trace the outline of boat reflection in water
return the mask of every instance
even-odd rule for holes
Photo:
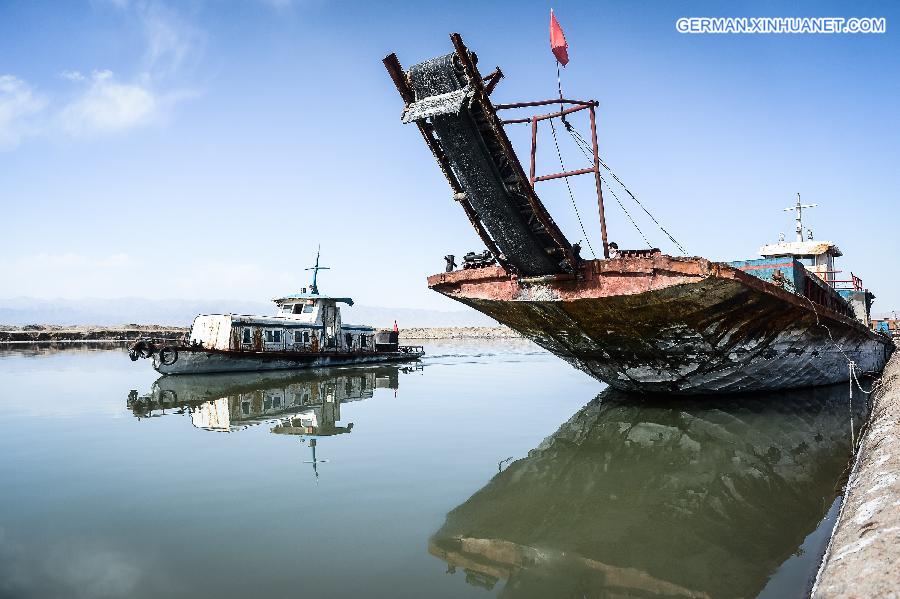
[[[400,373],[417,367],[377,366],[379,367],[293,371],[275,371],[260,373],[202,374],[186,376],[164,376],[154,382],[150,394],[140,395],[134,390],[129,395],[127,406],[137,418],[160,416],[171,412],[188,415],[194,427],[215,431],[232,432],[263,423],[273,424],[272,433],[317,437],[337,435],[350,432],[354,424],[339,425],[341,404],[371,398],[376,388],[397,389]]]
[[[711,397],[672,404],[664,398],[639,399],[608,390],[589,403],[524,458],[512,463],[464,503],[452,510],[429,544],[429,552],[447,562],[451,573],[464,568],[467,582],[491,588],[502,578],[506,581],[500,597],[590,597],[603,596],[748,597],[758,595],[781,564],[798,551],[806,536],[817,528],[833,504],[850,457],[850,414],[844,385],[760,396]]]

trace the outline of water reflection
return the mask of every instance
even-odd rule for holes
[[[341,425],[341,404],[372,398],[376,388],[398,390],[400,373],[412,370],[417,366],[401,367],[387,365],[365,368],[177,376],[162,376],[153,383],[150,393],[142,395],[133,390],[128,394],[127,407],[137,418],[150,418],[173,413],[187,415],[195,427],[213,431],[232,432],[262,423],[272,423],[271,432],[277,434],[311,436],[330,436],[350,433],[354,424]]]
[[[598,396],[525,457],[510,464],[479,491],[447,515],[445,523],[429,542],[429,552],[445,561],[451,574],[462,568],[469,584],[491,588],[503,580],[502,597],[589,597],[604,596],[741,597],[758,595],[771,575],[796,551],[829,511],[850,457],[850,429],[846,387],[841,386],[763,396],[680,400],[676,406],[663,398],[642,401],[610,390]]]

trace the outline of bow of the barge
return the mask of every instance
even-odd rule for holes
[[[577,273],[529,278],[516,277],[499,266],[462,270],[429,276],[428,287],[494,318],[577,367],[616,388],[628,391],[687,393],[742,392],[821,385],[848,380],[848,356],[863,371],[881,371],[892,349],[889,339],[869,330],[864,324],[853,318],[727,265],[700,258],[684,258],[656,255],[584,262]]]

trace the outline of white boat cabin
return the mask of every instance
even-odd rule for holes
[[[286,352],[347,352],[364,353],[375,352],[375,327],[343,324],[338,302],[353,306],[353,299],[330,297],[305,288],[299,293],[273,300],[278,308],[275,316],[264,316],[225,314],[200,315],[195,318],[190,333],[190,345],[225,351]]]

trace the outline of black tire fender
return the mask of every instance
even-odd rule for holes
[[[178,357],[178,352],[176,347],[170,346],[166,346],[161,348],[159,352],[159,360],[161,365],[168,366],[173,364],[177,361]]]

